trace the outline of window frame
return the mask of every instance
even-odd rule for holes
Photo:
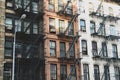
[[[87,45],[87,41],[85,40],[81,40],[82,48],[82,54],[84,55],[88,55]]]
[[[100,75],[99,66],[98,65],[94,65],[94,80],[100,80]],[[95,72],[96,69],[97,72]]]
[[[60,80],[65,80],[67,77],[67,65],[63,64],[61,64],[60,67]]]
[[[112,53],[114,58],[118,58],[118,52],[117,45],[116,44],[112,44]]]
[[[50,64],[50,80],[57,80],[57,65],[55,64]],[[53,73],[55,78],[52,78],[53,76],[52,77]],[[53,70],[51,70],[51,68],[56,68]]]
[[[83,64],[83,72],[84,80],[90,80],[89,71],[89,65],[87,64]]]
[[[97,42],[96,41],[92,41],[92,52],[94,56],[97,55],[98,55],[98,53]]]
[[[90,21],[90,33],[92,34],[96,32],[95,22],[94,21]]]
[[[108,57],[107,44],[104,42],[102,42],[102,56],[104,57]]]
[[[80,19],[80,29],[82,32],[86,32],[86,21],[84,19]]]
[[[49,32],[52,33],[56,33],[55,22],[55,18],[49,18]]]
[[[56,43],[55,41],[50,40],[50,56],[52,57],[56,57]],[[51,50],[55,52],[55,53],[51,53]],[[51,46],[52,44],[52,42],[55,46]]]
[[[67,57],[66,56],[66,47],[65,42],[60,42],[60,57]],[[63,56],[62,55],[61,51],[62,52],[64,53]],[[63,47],[62,45],[63,43]],[[62,46],[62,47],[61,48],[61,46]]]

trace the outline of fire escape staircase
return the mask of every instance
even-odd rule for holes
[[[20,6],[19,5],[14,8],[17,15],[20,16],[24,14],[28,17],[26,18],[30,18],[31,20],[30,19],[30,23],[29,25],[25,25],[28,27],[24,30],[26,31],[16,32],[16,45],[19,41],[20,42],[24,45],[22,47],[26,46],[26,45],[28,46],[26,50],[24,51],[23,52],[24,57],[18,58],[19,57],[14,58],[16,59],[16,63],[14,64],[16,64],[15,75],[16,73],[15,78],[17,80],[29,80],[27,79],[32,80],[43,80],[44,78],[45,77],[40,78],[40,76],[41,75],[36,75],[36,70],[37,68],[38,70],[37,73],[39,74],[43,73],[41,76],[44,76],[44,72],[43,70],[44,68],[44,58],[40,59],[39,58],[40,55],[38,55],[34,57],[33,54],[32,52],[31,54],[31,51],[33,47],[37,47],[38,50],[39,46],[38,43],[42,43],[39,41],[44,41],[42,40],[44,36],[43,34],[26,34],[27,30],[30,29],[33,22],[35,20],[43,16],[40,16],[44,14],[42,13],[43,14],[39,13],[35,14],[31,12],[27,12],[25,11],[31,4],[31,0],[30,3],[24,8],[23,8]],[[40,53],[36,52],[38,53],[36,54],[42,54]],[[38,66],[40,66],[41,65],[41,67],[39,67],[39,69],[38,68]],[[21,73],[20,71],[25,71]],[[19,79],[17,75],[21,76],[19,77]],[[29,17],[34,16],[31,18]],[[35,63],[37,64],[34,64]],[[33,66],[30,66],[31,65]]]

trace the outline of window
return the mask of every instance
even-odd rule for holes
[[[66,13],[72,15],[73,13],[72,9],[72,5],[70,4],[67,6]]]
[[[82,20],[81,18],[80,23],[80,27],[81,31],[86,32],[86,27],[85,20]]]
[[[12,57],[13,47],[13,39],[10,37],[5,37],[5,57],[7,58],[8,57]]]
[[[93,41],[92,42],[92,52],[94,56],[97,55],[98,55],[97,46],[97,42]]]
[[[94,80],[100,80],[100,79],[99,66],[98,65],[94,65]]]
[[[33,34],[38,34],[38,27],[37,23],[33,23]]]
[[[94,6],[92,2],[89,2],[89,13],[95,12],[94,11]]]
[[[6,8],[12,9],[13,7],[13,5],[12,0],[10,1],[6,0]]]
[[[112,53],[114,58],[118,58],[117,47],[117,45],[113,44],[112,45]]]
[[[15,0],[15,4],[16,8],[21,8],[25,9],[25,11],[29,12],[38,13],[38,2],[34,2],[30,0]]]
[[[109,66],[105,65],[104,68],[104,80],[110,80],[110,75],[109,70]]]
[[[107,57],[108,56],[107,53],[107,46],[105,42],[102,42],[102,55],[103,57]]]
[[[50,55],[52,56],[56,56],[56,45],[55,41],[50,41]]]
[[[110,16],[114,16],[113,11],[113,10],[110,6],[109,9],[109,14]]]
[[[30,24],[30,22],[26,21],[24,21],[24,32]],[[30,28],[29,28],[26,33],[29,34],[30,34]]]
[[[74,35],[74,24],[72,22],[70,26],[69,27],[70,21],[68,24],[69,28],[68,31],[68,35]]]
[[[29,0],[24,0],[23,3],[24,1],[23,5],[24,3],[23,8],[26,10],[24,11],[29,11],[30,10],[30,6],[28,6],[30,2]],[[26,9],[26,7],[27,7],[27,8]]]
[[[66,57],[66,52],[65,43],[64,42],[60,42],[60,57]]]
[[[120,71],[119,67],[115,66],[114,69],[115,76],[115,80],[120,80]]]
[[[62,0],[58,0],[58,11],[60,11],[64,9],[64,1]]]
[[[6,30],[12,30],[13,26],[12,18],[6,18],[5,21]]]
[[[59,33],[64,33],[65,29],[65,24],[64,20],[59,20]]]
[[[84,80],[90,80],[89,77],[89,65],[87,64],[83,64],[83,72]]]
[[[82,53],[83,55],[87,55],[87,41],[85,40],[83,40],[81,41],[82,45]]]
[[[110,25],[110,35],[111,35],[115,36],[116,34],[115,26],[114,25]]]
[[[49,1],[49,5],[48,6],[50,11],[55,11],[55,6],[54,5],[55,1],[53,0],[47,0]]]
[[[66,80],[67,76],[67,66],[65,65],[60,65],[60,80]]]
[[[99,24],[100,26],[98,30],[98,35],[105,35],[105,25],[102,23]]]
[[[56,64],[51,64],[50,67],[50,77],[51,79],[49,80],[57,80],[57,68]]]
[[[76,80],[76,69],[74,65],[71,65],[70,68],[70,80]]]
[[[75,54],[74,50],[75,52],[74,48],[74,44],[73,46],[72,43],[69,43],[70,51],[70,56],[71,58],[75,57],[74,53]]]
[[[56,32],[55,25],[55,19],[53,18],[49,18],[49,30],[51,33],[55,33]]]
[[[19,20],[15,20],[15,25],[16,31],[21,31],[21,21]]]
[[[90,33],[92,34],[96,32],[95,29],[95,22],[91,21],[90,22]]]
[[[5,63],[4,66],[4,75],[3,80],[11,80],[12,78],[12,64],[10,63]]]
[[[38,13],[38,3],[36,2],[32,2],[32,9],[33,13]]]

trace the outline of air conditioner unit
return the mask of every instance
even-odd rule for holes
[[[6,26],[6,29],[11,30],[14,28],[11,26]]]
[[[81,31],[86,31],[86,28],[85,27],[81,27]]]
[[[51,31],[49,32],[55,32],[57,31],[53,28],[49,30]]]

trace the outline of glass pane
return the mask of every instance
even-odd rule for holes
[[[32,9],[34,13],[38,13],[38,4],[36,2],[32,2]]]
[[[33,24],[33,34],[38,34],[38,25],[37,24]]]
[[[21,21],[19,20],[15,20],[15,25],[16,31],[21,31]]]
[[[12,25],[12,19],[10,18],[6,18],[5,23],[6,27],[11,27]]]

